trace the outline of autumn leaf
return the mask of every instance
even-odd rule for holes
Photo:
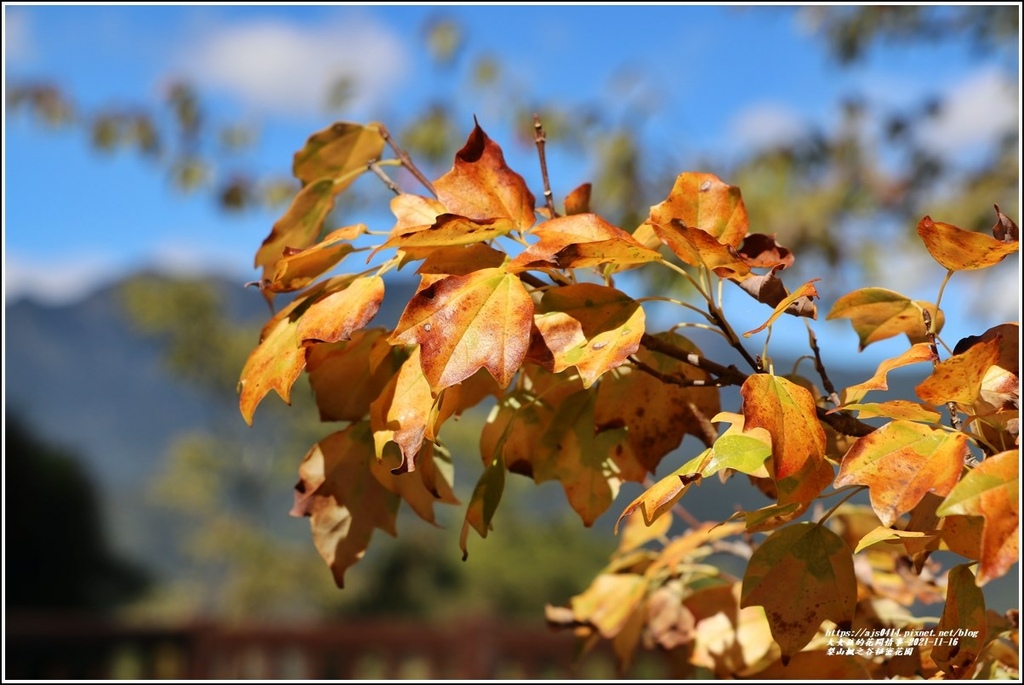
[[[894,369],[921,362],[934,362],[936,358],[934,348],[928,343],[918,343],[894,358],[883,360],[878,366],[874,375],[869,379],[861,383],[849,387],[844,390],[842,399],[844,407],[849,403],[859,402],[870,390],[888,390],[887,374]]]
[[[590,202],[592,187],[592,183],[584,183],[579,186],[569,193],[565,200],[565,214],[570,215],[590,213]]]
[[[919,384],[915,390],[920,398],[935,405],[953,402],[965,405],[971,405],[979,398],[983,382],[988,371],[999,360],[1001,341],[998,336],[987,341],[974,345],[964,352],[953,356],[937,364],[931,375]]]
[[[778,481],[798,472],[808,460],[820,461],[824,458],[825,444],[825,434],[817,418],[814,398],[808,390],[784,378],[767,374],[753,374],[744,383],[740,391],[743,399],[742,410],[747,428],[764,428],[771,434],[774,474]]]
[[[325,219],[333,208],[335,196],[338,192],[334,181],[330,179],[321,179],[303,187],[295,197],[283,216],[277,221],[257,252],[254,261],[254,268],[263,268],[263,281],[273,281],[278,262],[286,257],[288,250],[304,250],[313,244],[321,230]]]
[[[395,375],[407,356],[403,348],[393,346],[388,343],[385,329],[366,329],[352,333],[351,340],[336,343],[310,346],[306,348],[306,368],[322,421],[359,421],[368,416],[371,402],[378,397],[391,378]],[[345,392],[338,392],[338,388],[344,388]]]
[[[981,587],[991,580],[1003,576],[1018,559],[1019,544],[1019,450],[1015,449],[988,457],[966,475],[949,493],[937,512],[941,516],[957,515],[980,516],[985,522],[981,548],[981,556],[977,584]]]
[[[573,365],[579,371],[585,387],[589,387],[606,372],[620,365],[632,354],[637,351],[645,329],[644,311],[636,301],[614,288],[590,283],[581,283],[550,290],[544,294],[534,321],[553,357],[553,372],[557,373]]]
[[[276,293],[298,290],[307,286],[320,276],[335,266],[346,256],[354,251],[351,241],[366,231],[365,224],[356,224],[332,232],[319,243],[313,246],[286,256],[277,262],[273,278],[270,282],[263,285],[263,289]]]
[[[923,422],[937,425],[941,420],[941,415],[937,412],[925,405],[907,400],[891,400],[886,402],[876,403],[863,403],[843,404],[842,410],[857,411],[859,419],[876,418],[884,418]]]
[[[436,473],[431,483],[435,490],[446,493],[445,499],[441,499],[430,490],[421,475],[401,468],[404,463],[417,460],[404,459],[401,463],[391,455],[381,460],[376,459],[370,460],[369,467],[374,477],[385,489],[401,498],[423,520],[436,525],[436,519],[433,506],[438,500],[454,504],[458,503],[451,491],[450,484]],[[434,457],[433,453],[421,453],[416,458],[425,457],[433,461]]]
[[[711,387],[686,387],[664,382],[638,369],[624,365],[601,377],[595,419],[598,426],[612,425],[617,421],[625,421],[633,451],[642,465],[653,474],[663,457],[678,447],[686,435],[694,435],[708,446],[718,434],[709,421],[720,411],[719,389]],[[693,381],[709,381],[710,373],[663,354],[652,352],[642,346],[634,355],[640,362],[665,375],[673,375]],[[702,354],[700,349],[685,337],[672,333],[662,333],[654,337],[688,353]]]
[[[332,285],[310,305],[299,320],[297,333],[302,344],[325,342],[330,343],[349,339],[354,332],[366,326],[377,313],[384,296],[384,282],[378,275],[357,278],[341,277],[332,280]]]
[[[424,486],[438,502],[453,504],[459,504],[459,500],[455,496],[451,486],[454,481],[454,471],[451,454],[442,446],[425,441],[415,461],[419,467],[417,471]]]
[[[515,229],[513,222],[506,218],[487,219],[475,221],[462,216],[446,213],[438,216],[434,223],[424,228],[411,230],[393,235],[384,243],[373,251],[374,255],[379,250],[395,247],[402,250],[412,258],[419,259],[429,255],[435,248],[467,245],[485,242],[506,234]]]
[[[461,275],[465,276],[475,271],[499,267],[505,262],[506,254],[483,243],[445,247],[440,247],[431,250],[417,270],[418,274]]]
[[[525,357],[529,343],[533,312],[533,302],[518,277],[496,268],[477,271],[465,276],[448,276],[419,291],[411,300],[402,315],[390,339],[393,344],[420,344],[424,375],[434,393],[464,380],[481,368],[486,368],[502,388],[507,387]]]
[[[370,466],[375,460],[372,438],[367,422],[360,422],[323,439],[308,452],[300,466],[292,516],[309,516],[315,547],[330,567],[337,585],[343,588],[345,571],[363,557],[375,529],[381,529],[393,536],[397,534],[395,525],[400,499],[381,484],[372,473]]]
[[[475,487],[468,505],[460,537],[460,547],[463,553],[463,561],[468,557],[468,532],[471,526],[484,539],[491,528],[491,522],[499,504],[505,487],[505,466],[502,459],[497,459],[486,467]]]
[[[450,213],[459,215],[475,221],[509,219],[517,231],[528,231],[535,222],[535,200],[522,177],[507,166],[501,148],[489,138],[480,126],[476,124],[465,145],[456,155],[453,168],[433,183],[438,199]]]
[[[313,134],[302,149],[295,153],[293,163],[293,174],[306,185],[323,178],[335,180],[346,179],[335,188],[335,193],[341,192],[356,179],[352,172],[365,171],[368,163],[380,159],[385,143],[378,124],[374,123],[367,125],[345,122],[338,122]]]
[[[805,283],[777,304],[771,316],[760,326],[744,333],[744,337],[748,337],[761,331],[769,326],[782,314],[787,312],[801,301],[805,302],[809,302],[814,298],[819,297],[814,284],[820,278],[816,278]],[[812,315],[808,314],[804,315],[816,318],[816,313]]]
[[[739,188],[726,184],[713,174],[686,172],[678,176],[668,197],[665,201],[651,208],[650,218],[653,224],[669,225],[674,218],[688,227],[700,229],[714,237],[722,244],[738,248],[748,231],[748,218]]]
[[[670,514],[666,516],[659,516],[648,525],[644,512],[635,511],[625,517],[625,524],[622,528],[619,545],[615,554],[622,555],[637,549],[651,541],[661,539],[667,536],[672,524],[673,518]],[[619,527],[624,517],[620,516],[615,525],[615,534],[619,535]]]
[[[650,593],[647,604],[648,616],[645,646],[651,648],[656,646],[666,650],[672,650],[692,642],[695,637],[696,622],[692,613],[682,601],[684,592],[682,583],[674,581],[662,586]]]
[[[861,350],[875,342],[905,333],[914,344],[927,340],[927,328],[921,311],[927,311],[936,325],[936,332],[941,331],[944,320],[944,314],[929,302],[912,300],[897,292],[882,288],[870,287],[854,291],[838,299],[825,319],[848,318],[859,338]]]
[[[602,573],[597,576],[586,591],[572,598],[571,606],[575,620],[593,625],[604,638],[612,639],[623,629],[636,608],[645,600],[647,589],[647,579],[640,575],[627,573]]]
[[[808,643],[826,619],[841,624],[853,620],[857,585],[850,551],[841,538],[824,526],[807,522],[795,524],[777,531],[767,538],[754,552],[749,562],[743,579],[741,607],[763,606],[774,638],[781,648],[785,661]]]
[[[1002,213],[997,204],[994,207],[997,214],[997,220],[992,230],[993,235],[997,240],[1008,243],[1019,241],[1019,230],[1017,224],[1011,219]]]
[[[618,528],[624,518],[628,518],[638,511],[642,514],[644,524],[650,527],[672,508],[685,493],[694,482],[699,483],[701,478],[700,473],[706,466],[711,456],[710,450],[705,450],[699,455],[646,489],[624,509],[615,525],[615,534],[618,534]]]
[[[899,516],[911,510],[929,491],[941,496],[947,495],[959,479],[964,459],[968,452],[966,435],[958,432],[953,433],[914,422],[899,420],[889,423],[859,439],[844,457],[834,484],[836,488],[852,485],[865,485],[869,487],[871,505],[884,526],[891,526]]]
[[[626,231],[614,226],[595,214],[586,213],[555,218],[541,223],[531,233],[538,239],[515,258],[508,268],[513,272],[550,267],[567,268],[589,267],[604,264],[629,265],[661,260],[660,254],[640,244]]]
[[[370,405],[370,422],[377,460],[383,458],[385,445],[393,440],[401,449],[402,461],[398,468],[407,471],[415,471],[415,457],[419,452],[425,436],[433,405],[430,387],[423,375],[420,360],[420,351],[418,347],[402,365],[399,371]]]
[[[908,531],[895,529],[883,525],[877,527],[861,538],[854,550],[855,554],[875,545],[885,542],[902,545],[908,553],[912,555],[923,549],[939,536],[937,532]]]
[[[685,263],[693,266],[702,265],[714,271],[719,276],[739,281],[746,277],[750,272],[750,267],[732,246],[720,242],[713,236],[701,229],[688,226],[677,219],[673,219],[667,224],[653,223],[653,230],[663,243],[669,247],[676,256]]]
[[[751,275],[736,283],[742,290],[758,301],[776,308],[783,302],[787,303],[784,309],[785,313],[795,316],[815,319],[817,315],[817,309],[811,296],[791,297],[789,292],[780,278],[776,274],[784,267],[780,265],[772,268],[767,274],[759,275]]]
[[[795,257],[789,249],[777,243],[775,236],[756,233],[748,234],[737,252],[750,268],[765,268],[772,269],[776,267],[789,268],[795,263]]]
[[[950,224],[933,221],[929,216],[924,216],[918,224],[917,231],[929,252],[938,263],[951,271],[970,270],[985,268],[999,263],[1008,255],[1019,251],[1019,241],[1005,242],[981,233],[966,231]]]
[[[984,594],[975,581],[975,577],[968,565],[961,565],[951,568],[948,575],[946,603],[936,629],[938,635],[957,635],[955,644],[949,639],[936,641],[931,650],[931,657],[946,674],[954,678],[969,677],[977,659],[987,641],[988,626]]]
[[[391,199],[390,206],[392,212],[396,218],[396,222],[391,231],[392,237],[416,228],[423,230],[433,225],[439,215],[446,213],[445,207],[437,200],[407,193],[403,193]]]
[[[743,473],[760,477],[768,477],[765,461],[771,456],[771,443],[748,435],[722,435],[714,444],[711,458],[703,472],[704,477],[708,477],[723,469],[730,469]]]
[[[684,604],[694,615],[696,626],[692,663],[712,671],[717,678],[727,678],[739,673],[758,673],[758,665],[777,660],[779,651],[772,639],[771,632],[763,609],[759,605],[739,609],[739,597],[742,585],[738,582],[730,585],[716,584],[696,591],[684,600]]]

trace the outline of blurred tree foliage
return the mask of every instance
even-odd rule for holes
[[[5,613],[22,610],[42,611],[108,611],[139,595],[146,587],[148,580],[142,570],[118,557],[110,549],[101,522],[100,503],[95,489],[77,457],[61,448],[48,444],[15,415],[5,411],[4,456],[4,599]]]

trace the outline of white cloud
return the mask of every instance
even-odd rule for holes
[[[23,12],[4,7],[4,57],[7,62],[24,61],[29,60],[33,53],[32,38],[28,16]]]
[[[954,154],[979,145],[990,144],[1006,131],[1019,127],[1019,95],[1016,86],[1000,72],[994,69],[983,69],[952,85],[943,96],[944,106],[938,117],[922,126],[921,141],[939,153]]]
[[[737,146],[747,152],[789,144],[799,139],[805,131],[807,125],[795,111],[781,104],[766,102],[751,104],[734,116],[729,126],[731,144]]]
[[[339,78],[349,77],[355,85],[354,108],[384,101],[406,70],[407,58],[406,51],[398,37],[386,28],[364,17],[349,21],[315,26],[302,26],[281,21],[253,21],[221,27],[203,36],[196,45],[191,45],[183,59],[186,71],[199,85],[227,92],[265,113],[284,114],[306,114],[322,112],[330,88]]]
[[[72,302],[117,279],[124,273],[109,257],[98,255],[82,255],[44,261],[5,255],[4,264],[4,298],[6,304],[25,296],[50,304],[64,304]]]

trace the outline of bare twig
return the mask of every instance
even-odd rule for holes
[[[815,336],[809,324],[805,323],[807,327],[809,338],[809,343],[814,355],[815,367],[823,383],[829,399],[835,406],[839,406],[841,402],[835,387],[828,376],[821,357],[820,349]]]
[[[397,195],[401,195],[402,191],[384,171],[376,161],[372,161],[367,164],[368,169],[374,172],[375,175],[384,182],[391,191]]]
[[[383,124],[379,124],[379,129],[383,138],[392,149],[404,166],[436,199],[437,193],[433,185],[420,170],[416,166],[407,152],[400,148],[387,129]]]
[[[546,205],[552,219],[559,216],[554,207],[553,197],[550,185],[545,152],[546,135],[539,118],[538,114],[534,113],[535,142],[537,146],[542,176]]]
[[[636,368],[650,375],[664,383],[675,385],[682,387],[724,387],[725,384],[717,381],[712,381],[700,379],[693,379],[687,378],[679,374],[665,374],[638,359],[634,356],[630,356],[629,360]]]

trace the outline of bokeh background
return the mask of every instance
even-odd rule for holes
[[[301,659],[272,672],[261,652],[217,667],[208,645],[221,628],[340,626],[411,625],[415,635],[472,620],[482,633],[496,621],[543,635],[543,604],[562,604],[585,587],[615,547],[610,525],[635,493],[629,489],[592,530],[580,526],[556,483],[539,487],[512,477],[491,537],[472,540],[466,564],[457,546],[462,510],[445,511],[439,528],[402,518],[397,541],[380,535],[339,591],[311,545],[306,521],[287,517],[297,463],[323,433],[308,393],[297,391],[291,409],[269,396],[248,429],[237,412],[237,376],[268,312],[252,281],[252,256],[298,186],[289,176],[291,157],[310,134],[336,120],[383,121],[431,178],[445,172],[476,118],[540,197],[531,115],[539,112],[548,135],[548,159],[556,198],[590,180],[595,209],[628,231],[635,228],[683,170],[709,171],[742,188],[754,231],[774,234],[799,257],[789,285],[821,275],[822,312],[841,294],[869,282],[934,302],[942,274],[913,234],[921,215],[983,231],[995,223],[993,204],[1020,221],[1020,6],[765,7],[699,6],[36,6],[4,4],[4,593],[8,654],[21,647],[27,675],[68,677],[87,667],[92,675],[309,675]],[[958,274],[944,296],[947,342],[1020,317],[1019,261],[1011,260],[983,274]],[[825,361],[840,379],[859,382],[903,343],[889,340],[860,353],[848,322],[817,323]],[[338,204],[335,223],[390,228],[386,187],[367,176]],[[456,462],[456,493],[466,502],[479,472],[477,435],[484,416],[473,414],[446,431]],[[745,494],[711,486],[687,494],[686,508],[704,519],[726,518]],[[759,325],[767,314],[746,296],[726,303],[737,327]],[[1019,576],[988,589],[992,608],[1019,607]],[[803,327],[780,324],[772,340],[779,357],[806,340]],[[385,655],[356,675],[431,675],[430,670],[396,672]],[[82,651],[75,664],[61,666],[40,644]],[[382,322],[398,319],[401,297],[385,301]],[[104,632],[102,649],[81,636]],[[397,183],[415,192],[414,180],[399,173]]]

